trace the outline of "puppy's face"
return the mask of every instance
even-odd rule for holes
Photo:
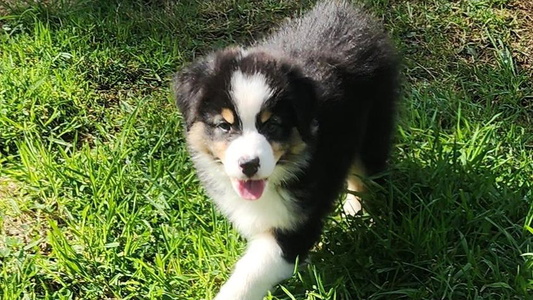
[[[235,191],[242,199],[255,200],[261,197],[275,170],[296,162],[313,137],[312,123],[315,104],[314,87],[311,81],[300,74],[291,64],[259,51],[253,52],[245,52],[239,49],[230,49],[219,52],[177,75],[174,87],[178,105],[186,121],[188,142],[192,152],[204,154],[221,164]]]

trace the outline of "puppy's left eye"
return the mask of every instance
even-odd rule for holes
[[[262,129],[263,132],[268,133],[270,134],[275,133],[282,127],[282,122],[280,118],[276,117],[271,117],[267,122],[263,124]]]
[[[218,129],[225,133],[229,132],[231,129],[231,124],[227,122],[223,121],[219,123],[216,126]]]

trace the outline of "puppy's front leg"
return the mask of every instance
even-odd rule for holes
[[[244,256],[238,261],[234,270],[230,278],[222,287],[215,300],[261,300],[266,294],[268,290],[281,281],[290,277],[294,269],[294,264],[288,262],[283,258],[281,249],[273,235],[269,233],[265,233],[252,238],[249,243],[248,248]]]

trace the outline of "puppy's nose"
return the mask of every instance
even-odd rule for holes
[[[239,166],[241,167],[242,171],[247,177],[251,177],[257,173],[259,166],[260,168],[259,158],[255,157],[257,158],[249,159],[243,159],[239,160]]]

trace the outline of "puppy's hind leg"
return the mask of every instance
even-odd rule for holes
[[[358,159],[356,159],[351,168],[346,179],[347,185],[347,191],[345,200],[343,206],[343,210],[346,215],[353,216],[360,212],[362,208],[361,203],[361,199],[353,193],[361,193],[365,191],[365,187],[363,182],[361,178],[366,175],[365,174],[364,168]]]

